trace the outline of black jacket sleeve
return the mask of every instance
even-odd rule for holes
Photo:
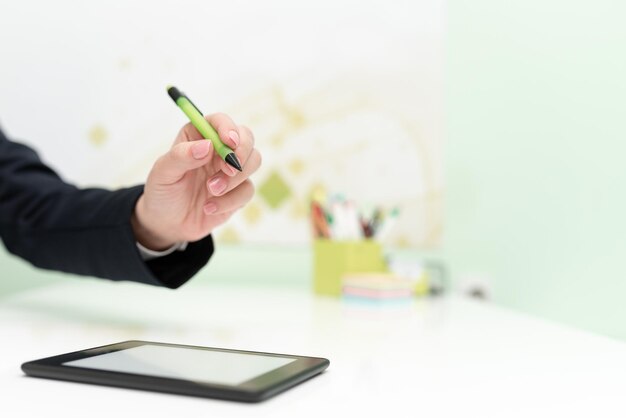
[[[127,280],[177,289],[207,263],[213,251],[213,243],[210,236],[188,245],[185,251],[177,251],[167,256],[144,262],[137,248],[130,221],[136,201],[143,191],[143,186],[111,191],[97,188],[81,189],[66,183],[51,169],[45,165],[31,148],[8,140],[0,130],[0,237],[9,251],[27,260],[37,267],[116,280]]]

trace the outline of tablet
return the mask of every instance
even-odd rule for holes
[[[141,341],[128,341],[60,355],[24,363],[21,370],[31,376],[121,387],[248,402],[262,401],[324,371],[330,364],[327,359],[321,358],[183,345]]]

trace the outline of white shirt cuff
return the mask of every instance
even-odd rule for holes
[[[176,243],[168,249],[161,251],[157,251],[149,249],[145,247],[138,242],[136,242],[137,247],[143,260],[146,261],[157,258],[169,255],[175,251],[184,251],[189,243],[185,241]]]

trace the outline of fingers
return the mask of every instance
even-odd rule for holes
[[[216,113],[204,117],[217,132],[222,142],[234,151],[242,166],[244,167],[254,147],[254,137],[250,129],[244,126],[237,126],[234,122],[228,115],[221,113]],[[193,141],[203,138],[196,128],[189,122],[182,129],[175,142],[176,144],[188,141]],[[239,172],[222,160],[219,164],[220,169],[228,176],[236,176]]]
[[[235,149],[239,143],[239,134],[237,125],[234,122],[228,115],[221,113],[217,113],[205,116],[205,118],[218,134],[222,142],[223,142],[232,149]],[[200,132],[190,123],[186,123],[177,137],[184,141],[192,141],[200,139],[204,139]]]
[[[220,138],[226,135],[229,137],[223,142],[233,150],[242,167],[245,167],[254,147],[254,137],[251,131],[246,126],[237,126],[237,131],[231,130],[226,133],[220,130]],[[227,175],[232,177],[240,173],[240,172],[228,164],[224,160],[220,164],[221,170]],[[228,124],[225,123],[219,126],[225,126]],[[229,125],[227,129],[231,129]]]
[[[208,163],[214,155],[213,147],[210,141],[204,140],[184,142],[176,144],[165,154],[156,161],[150,174],[154,181],[160,184],[172,184],[178,181],[189,171],[200,167]]]
[[[239,126],[240,143],[234,150],[239,160],[244,167],[247,163],[248,159],[252,153],[254,149],[254,145],[255,141],[254,136],[251,130],[245,126]]]
[[[237,175],[231,177],[221,172],[219,172],[207,180],[206,184],[209,191],[213,196],[221,196],[236,188],[257,170],[261,164],[261,156],[257,149],[253,149],[251,154],[246,163],[243,167],[243,171],[241,173],[237,172]]]
[[[250,180],[247,179],[233,190],[221,196],[212,198],[204,205],[203,210],[206,215],[220,215],[238,210],[252,199],[254,192],[254,186]]]
[[[215,113],[205,117],[209,123],[215,130],[218,134],[222,142],[234,150],[239,146],[240,140],[240,136],[238,127],[228,115],[221,113]]]

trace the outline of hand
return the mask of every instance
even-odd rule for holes
[[[259,168],[261,161],[260,153],[254,148],[254,137],[250,130],[243,126],[238,126],[225,114],[215,114],[205,117],[219,134],[221,140],[235,152],[242,165],[243,171],[239,172],[224,162],[214,150],[211,142],[203,138],[193,125],[187,124],[179,132],[171,149],[155,162],[145,184],[144,192],[137,202],[132,220],[132,225],[137,241],[149,249],[158,250],[169,248],[177,242],[199,240],[210,234],[214,228],[224,223],[237,210],[249,202],[254,193],[254,188],[248,177]]]

